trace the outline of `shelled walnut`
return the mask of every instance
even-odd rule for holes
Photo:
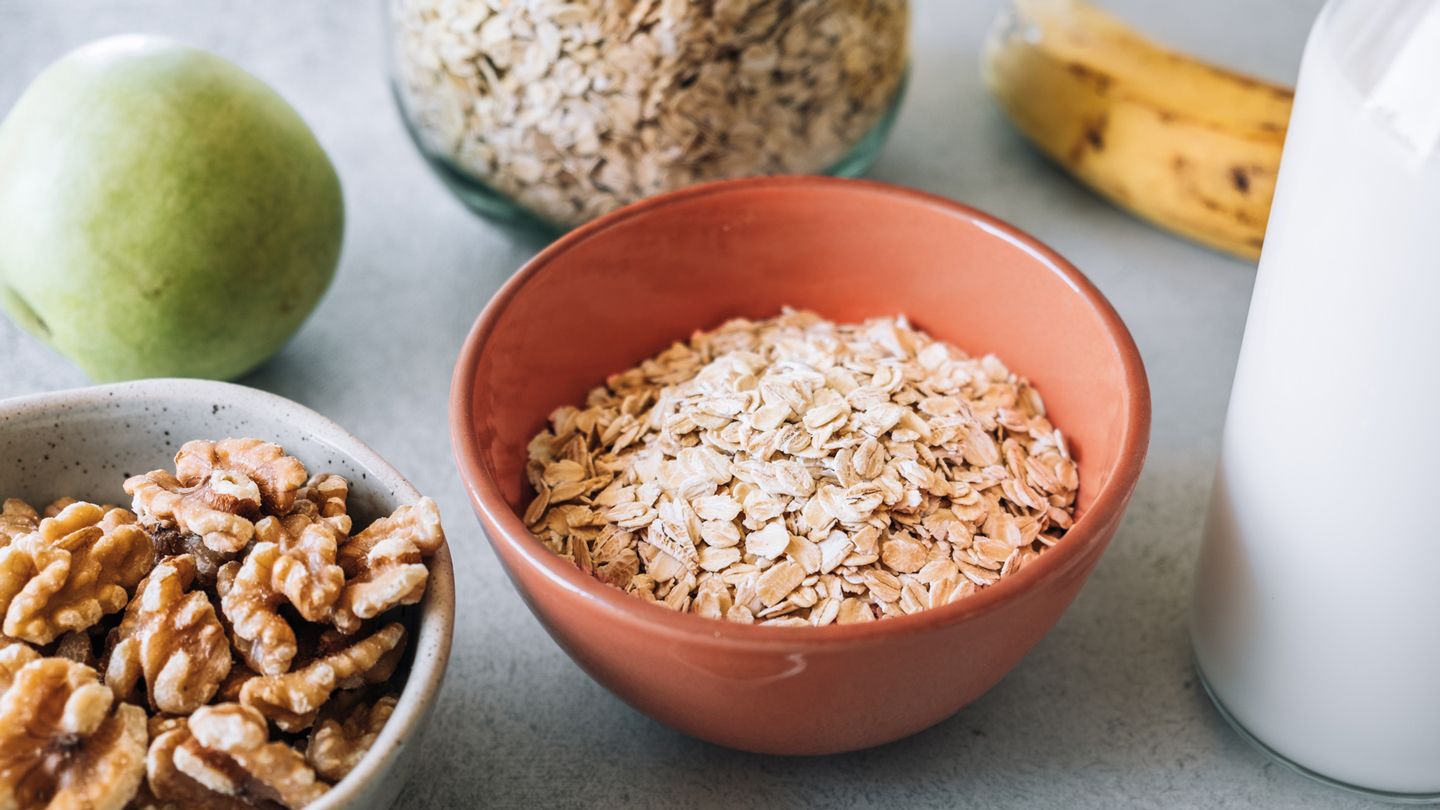
[[[100,628],[98,627],[88,631],[69,631],[53,644],[53,656],[67,659],[97,669],[96,640],[91,634]]]
[[[221,567],[217,580],[217,592],[222,610],[230,625],[236,650],[249,667],[264,674],[279,674],[287,671],[298,650],[298,642],[293,628],[279,610],[285,596],[273,586],[275,566],[281,555],[275,543],[256,543],[242,561],[232,561]]]
[[[122,698],[129,698],[137,682],[143,677],[151,706],[162,712],[189,713],[211,700],[232,667],[231,651],[214,608],[204,593],[190,590],[196,578],[195,562],[187,555],[162,559],[141,586],[127,608],[124,620],[114,633],[115,642],[109,656],[106,681]]]
[[[100,683],[95,670],[64,658],[35,658],[20,668],[0,698],[0,806],[19,808],[89,808],[93,810],[121,810],[138,789],[144,774],[147,735],[145,710],[129,704],[116,705],[112,692]]]
[[[152,743],[147,762],[151,790],[158,799],[185,803],[202,804],[220,798],[221,805],[274,802],[288,808],[301,808],[322,796],[330,785],[318,780],[302,754],[287,744],[270,740],[265,718],[251,708],[231,703],[201,707],[191,714],[185,724],[164,732]]]
[[[0,546],[6,546],[18,536],[32,532],[38,528],[39,515],[33,507],[19,499],[10,498],[0,503]]]
[[[321,708],[337,689],[351,689],[387,681],[398,665],[405,638],[404,625],[393,623],[362,639],[347,643],[339,649],[320,656],[303,667],[282,675],[258,677],[247,681],[240,691],[241,703],[255,708],[286,732],[298,732],[310,727]]]
[[[218,552],[210,548],[199,535],[192,534],[173,527],[155,526],[146,528],[153,540],[157,559],[169,556],[189,555],[196,565],[196,581],[202,588],[214,589],[219,570],[223,565],[239,556],[239,552]]]
[[[309,476],[302,463],[274,444],[250,438],[186,443],[176,457],[176,472],[155,471],[124,482],[138,514],[63,497],[40,511],[11,498],[0,511],[0,808],[203,808],[304,807],[351,771],[382,731],[396,704],[393,691],[407,636],[398,607],[418,602],[428,586],[426,562],[445,541],[437,510],[429,498],[399,509],[350,536],[349,482],[334,473]]]
[[[74,502],[54,516],[42,519],[35,530],[21,534],[0,550],[0,611],[5,635],[39,645],[47,645],[65,632],[88,629],[104,616],[124,609],[132,590],[153,564],[153,547],[149,537],[123,509],[106,512],[92,503]]]
[[[146,756],[145,783],[142,788],[146,796],[137,796],[137,805],[147,810],[152,807],[166,810],[188,808],[202,808],[206,810],[248,810],[255,806],[246,796],[230,796],[217,792],[183,772],[176,764],[175,759],[180,747],[193,739],[188,727],[188,717],[178,717],[165,728],[152,729],[152,737]]]
[[[9,689],[19,671],[26,665],[42,656],[34,649],[25,643],[13,640],[0,641],[0,696]]]
[[[351,771],[373,744],[382,728],[394,711],[399,699],[393,695],[386,695],[370,703],[362,702],[344,711],[337,710],[322,718],[313,727],[306,750],[306,759],[317,774],[325,778],[338,781]]]
[[[133,497],[134,510],[148,523],[154,525],[169,525],[182,531],[200,536],[208,548],[221,553],[239,552],[253,537],[254,525],[246,516],[258,511],[260,499],[258,489],[248,479],[218,470],[208,479],[194,486],[186,486],[169,472],[155,471],[142,476],[135,476],[125,482],[125,491]]]
[[[176,472],[154,471],[125,481],[125,491],[134,498],[134,509],[144,522],[159,525],[172,524],[180,530],[200,535],[211,549],[224,553],[237,552],[249,542],[255,529],[250,519],[264,510],[283,515],[292,507],[297,492],[307,478],[300,461],[284,454],[280,446],[253,439],[227,439],[219,442],[197,441],[187,442],[176,455]]]
[[[428,579],[428,570],[424,562],[445,542],[435,501],[423,497],[414,506],[402,506],[389,517],[378,520],[365,530],[340,546],[337,560],[345,573],[345,584],[333,617],[334,625],[344,632],[354,632],[360,624],[396,607],[418,603],[423,595]]]
[[[196,486],[220,473],[230,476],[240,476],[253,483],[261,499],[260,508],[267,514],[286,514],[294,504],[297,493],[307,480],[306,470],[299,460],[286,454],[278,444],[247,438],[222,440],[217,442],[197,440],[185,443],[175,456],[176,478],[185,486]]]
[[[274,542],[280,554],[274,565],[271,587],[284,597],[306,621],[325,622],[346,585],[346,572],[336,563],[337,551],[344,537],[330,520],[293,513],[283,519],[267,518],[257,524],[257,538],[263,542]]]
[[[348,536],[352,529],[352,520],[348,513],[348,503],[349,483],[341,476],[329,473],[314,475],[297,494],[297,499],[292,514],[302,514],[329,522],[342,536]]]

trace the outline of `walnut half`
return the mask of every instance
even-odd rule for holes
[[[308,622],[324,622],[330,615],[346,581],[343,569],[335,563],[340,536],[331,522],[303,514],[293,514],[284,518],[267,517],[255,524],[257,540],[243,561],[233,561],[222,566],[216,581],[223,614],[231,624],[237,649],[248,665],[262,674],[275,675],[288,671],[298,650],[296,632],[279,608],[287,602]]]
[[[5,499],[0,505],[0,546],[7,545],[17,537],[35,531],[38,527],[40,517],[36,510],[24,501],[17,499]]]
[[[321,473],[314,476],[300,490],[291,514],[304,514],[330,523],[341,536],[348,536],[352,528],[352,520],[348,512],[348,504],[349,482],[341,476],[330,473]]]
[[[305,666],[283,675],[252,678],[241,689],[241,702],[258,710],[285,732],[299,732],[312,725],[321,707],[337,689],[354,688],[387,680],[398,664],[405,639],[404,626],[398,623],[391,623],[363,639],[348,642],[344,647],[316,659]]]
[[[220,441],[191,441],[182,446],[175,458],[176,474],[160,470],[130,478],[123,484],[137,514],[149,526],[174,528],[200,536],[211,550],[226,554],[238,552],[250,542],[255,529],[252,520],[263,512],[286,514],[294,504],[297,493],[307,479],[303,464],[275,444],[255,439],[227,439]]]
[[[342,537],[332,523],[323,518],[293,514],[282,519],[270,517],[257,524],[257,538],[263,542],[274,542],[279,550],[279,556],[275,561],[269,588],[286,599],[306,621],[322,622],[327,619],[345,584],[344,570],[336,564],[337,550]]]
[[[183,725],[179,724],[157,736],[148,753],[146,765],[151,793],[158,799],[185,807],[225,808],[254,806],[273,801],[288,808],[301,808],[320,798],[330,787],[318,778],[300,753],[282,742],[270,742],[265,718],[252,708],[233,703],[205,706],[195,711]]]
[[[306,750],[306,759],[320,776],[337,782],[345,777],[359,762],[373,745],[383,727],[395,710],[398,700],[395,695],[386,695],[369,704],[361,703],[351,708],[348,712],[325,710],[329,717],[323,717],[313,728]]]
[[[0,808],[85,808],[89,810],[121,810],[136,793],[143,779],[148,735],[145,710],[129,704],[114,705],[113,693],[99,682],[95,670],[63,658],[39,658],[22,666],[0,700]]]
[[[0,550],[0,604],[5,635],[40,645],[48,644],[67,631],[86,630],[106,615],[122,610],[129,599],[129,593],[148,572],[153,563],[153,548],[148,536],[125,510],[114,509],[108,512],[93,504],[75,501],[54,517],[41,520],[36,531],[22,535]]]
[[[235,648],[250,668],[265,675],[276,675],[288,671],[298,651],[297,637],[289,622],[279,611],[284,595],[272,586],[276,578],[276,567],[282,557],[279,545],[272,542],[259,542],[254,545],[243,560],[229,562],[220,568],[217,580],[217,589],[223,614],[230,624]]]
[[[197,571],[196,583],[198,587],[213,591],[220,567],[237,557],[239,553],[224,553],[215,551],[205,544],[203,538],[174,527],[162,526],[147,527],[155,546],[157,558],[187,554],[194,559]]]
[[[260,506],[266,514],[285,515],[294,504],[297,493],[307,480],[306,470],[301,462],[293,456],[286,455],[280,445],[253,438],[229,438],[218,441],[190,441],[183,445],[175,456],[176,476],[185,486],[196,486],[213,477],[217,471],[240,477],[253,483],[260,497]]]
[[[254,525],[247,516],[259,512],[260,492],[254,483],[240,474],[217,469],[206,479],[192,486],[186,486],[170,472],[158,470],[128,479],[124,484],[125,491],[132,496],[134,510],[146,524],[158,528],[175,528],[182,532],[200,536],[206,546],[218,553],[231,554],[240,551],[253,537]]]
[[[182,714],[193,711],[210,700],[230,671],[232,663],[228,641],[212,604],[203,592],[189,590],[196,579],[196,566],[189,554],[164,558],[141,585],[114,634],[114,644],[106,671],[106,681],[122,698],[129,697],[143,675],[151,705],[162,712]]]
[[[22,642],[11,640],[2,640],[0,644],[0,696],[9,689],[19,672],[24,666],[41,657],[39,653],[32,647]]]
[[[402,506],[389,516],[378,520],[339,547],[338,561],[346,576],[346,582],[334,612],[333,624],[344,633],[355,633],[363,621],[377,616],[395,607],[419,603],[428,584],[428,570],[424,562],[442,546],[445,539],[437,506],[431,498],[423,497],[416,504]]]

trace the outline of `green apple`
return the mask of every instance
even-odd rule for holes
[[[300,115],[264,83],[217,55],[151,36],[121,36],[94,42],[65,56],[35,79],[0,126],[0,302],[17,322],[64,354],[97,382],[164,375],[233,379],[263,362],[289,340],[318,302],[335,273],[343,231],[343,202],[337,173]]]

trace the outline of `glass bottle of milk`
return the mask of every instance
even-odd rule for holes
[[[1308,41],[1235,381],[1196,585],[1191,628],[1198,667],[1212,697],[1238,730],[1290,765],[1330,783],[1397,798],[1440,799],[1440,0],[1332,0],[1320,14]]]

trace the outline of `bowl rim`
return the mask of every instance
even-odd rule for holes
[[[640,626],[673,638],[701,639],[714,644],[751,647],[835,647],[932,629],[982,616],[1081,565],[1104,532],[1105,524],[1123,510],[1137,481],[1148,449],[1151,414],[1150,392],[1142,358],[1130,333],[1113,306],[1083,273],[1052,249],[1021,229],[972,207],[938,195],[875,181],[816,176],[773,176],[711,182],[655,196],[624,207],[572,230],[534,256],[498,290],[477,318],[459,353],[452,381],[450,417],[453,453],[460,473],[490,541],[505,546],[550,582],[584,600],[593,608],[630,627]],[[503,311],[523,288],[564,254],[601,233],[661,209],[698,199],[764,190],[799,188],[830,194],[856,194],[920,205],[969,221],[984,232],[1024,251],[1081,297],[1102,324],[1120,358],[1128,394],[1117,463],[1092,504],[1059,542],[1017,573],[954,603],[880,621],[818,627],[747,625],[678,612],[640,600],[587,575],[536,541],[505,500],[482,462],[473,418],[478,361]]]
[[[76,412],[59,409],[127,402],[210,409],[214,403],[244,403],[245,408],[291,425],[368,470],[381,488],[394,492],[398,503],[415,503],[422,495],[403,475],[355,436],[318,412],[285,397],[237,384],[200,379],[156,378],[19,396],[0,400],[0,418],[40,412],[61,419]],[[378,788],[386,775],[392,753],[421,734],[440,692],[452,646],[455,612],[454,572],[448,541],[430,560],[430,582],[420,606],[420,616],[411,643],[412,664],[393,715],[356,767],[309,807],[315,810],[334,810],[357,800],[368,787]]]

